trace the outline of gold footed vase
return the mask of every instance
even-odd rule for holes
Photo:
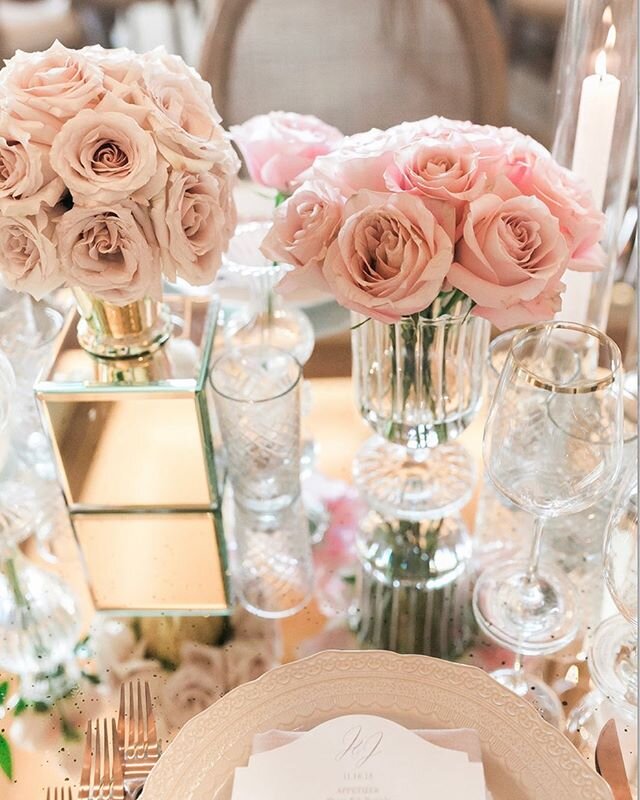
[[[167,304],[146,298],[121,306],[101,300],[81,289],[74,288],[73,291],[80,316],[78,327],[78,341],[84,350],[99,358],[106,359],[125,359],[138,357],[154,353],[167,341],[171,334],[171,319]]]

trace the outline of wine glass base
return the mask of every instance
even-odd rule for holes
[[[593,681],[600,691],[614,703],[619,706],[630,705],[634,708],[637,704],[637,630],[621,616],[615,616],[603,621],[595,631],[589,656],[589,665]]]
[[[544,720],[560,730],[564,728],[564,715],[561,702],[552,688],[538,677],[532,674],[511,669],[502,669],[490,673],[495,680],[518,696],[530,702],[540,714]]]
[[[481,574],[474,589],[473,606],[475,617],[482,632],[502,646],[512,651],[526,655],[541,655],[557,652],[573,641],[578,631],[578,615],[573,588],[564,574],[545,565],[541,567],[533,583],[529,577],[527,561],[513,561],[492,566]]]
[[[410,521],[442,518],[455,513],[469,501],[475,484],[475,468],[471,458],[463,446],[458,443],[446,443],[432,449],[411,450],[388,442],[380,437],[373,437],[360,449],[354,461],[353,472],[355,484],[367,503],[381,514]]]
[[[315,340],[312,324],[304,312],[294,308],[276,308],[268,320],[265,314],[253,314],[248,311],[240,311],[232,315],[225,327],[225,342],[232,347],[241,347],[258,345],[275,347],[292,353],[302,366],[308,361],[313,351]]]

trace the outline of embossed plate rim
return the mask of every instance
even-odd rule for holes
[[[382,701],[382,693],[373,701],[379,703],[380,713],[360,699],[355,700],[353,709],[345,706],[336,711],[336,715],[350,713],[413,714],[417,724],[418,705],[437,689],[439,702],[444,703],[447,693],[457,695],[469,709],[469,725],[480,729],[482,714],[492,714],[489,739],[481,735],[482,746],[505,774],[510,772],[503,750],[515,747],[507,735],[509,725],[516,730],[522,749],[536,758],[526,759],[518,778],[525,784],[511,800],[551,800],[532,788],[542,780],[553,781],[554,800],[611,800],[610,790],[560,731],[545,723],[529,703],[506,690],[479,668],[418,655],[401,655],[385,651],[351,651],[327,650],[273,669],[254,681],[239,686],[186,724],[155,766],[149,778],[146,791],[151,800],[217,800],[222,789],[227,790],[234,768],[245,763],[251,735],[264,727],[251,725],[251,715],[269,708],[283,714],[288,694],[290,701],[302,692],[312,692],[314,681],[317,687],[335,685],[343,693],[348,682],[398,680],[398,670],[402,671],[407,686],[421,685],[425,698],[415,698],[409,708],[402,704],[407,695],[400,694],[392,710]],[[296,706],[290,702],[287,714],[294,729],[306,724],[310,727],[331,716],[320,704],[313,709],[317,719],[296,713]],[[224,772],[213,788],[204,788],[203,782],[215,769]],[[497,718],[502,723],[503,735],[494,723]],[[494,800],[507,800],[504,794],[498,793]],[[221,767],[213,755],[217,753]]]

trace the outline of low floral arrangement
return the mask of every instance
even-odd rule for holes
[[[560,308],[565,270],[593,271],[602,267],[600,244],[604,219],[583,182],[556,162],[541,144],[511,128],[498,128],[432,117],[424,120],[346,137],[328,152],[315,158],[310,167],[285,187],[294,193],[276,210],[273,226],[261,248],[267,257],[293,267],[282,283],[284,288],[308,281],[333,294],[340,305],[387,324],[435,308],[440,315],[456,301],[468,297],[475,313],[503,329],[551,318]]]
[[[38,299],[60,286],[77,287],[106,302],[122,305],[147,297],[159,299],[163,275],[172,282],[179,276],[195,286],[212,282],[237,222],[232,190],[239,163],[213,104],[210,86],[179,58],[158,49],[140,56],[126,49],[107,50],[95,45],[75,52],[56,42],[47,52],[17,53],[0,72],[0,273],[9,288],[28,292]]]
[[[98,676],[107,685],[118,691],[122,682],[134,679],[149,681],[161,736],[166,742],[184,723],[238,685],[254,679],[281,662],[282,647],[279,629],[274,622],[257,618],[239,607],[229,620],[222,618],[168,617],[97,621],[92,629],[90,641]]]

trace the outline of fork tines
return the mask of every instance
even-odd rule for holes
[[[73,800],[73,797],[71,787],[53,787],[47,789],[46,800]]]
[[[118,733],[120,744],[123,749],[125,781],[146,778],[159,757],[160,751],[152,705],[149,683],[144,682],[144,690],[140,681],[121,685],[119,717],[118,715]]]
[[[124,779],[122,758],[115,719],[89,721],[87,727],[85,747],[81,778],[81,784],[78,800],[124,800]]]

